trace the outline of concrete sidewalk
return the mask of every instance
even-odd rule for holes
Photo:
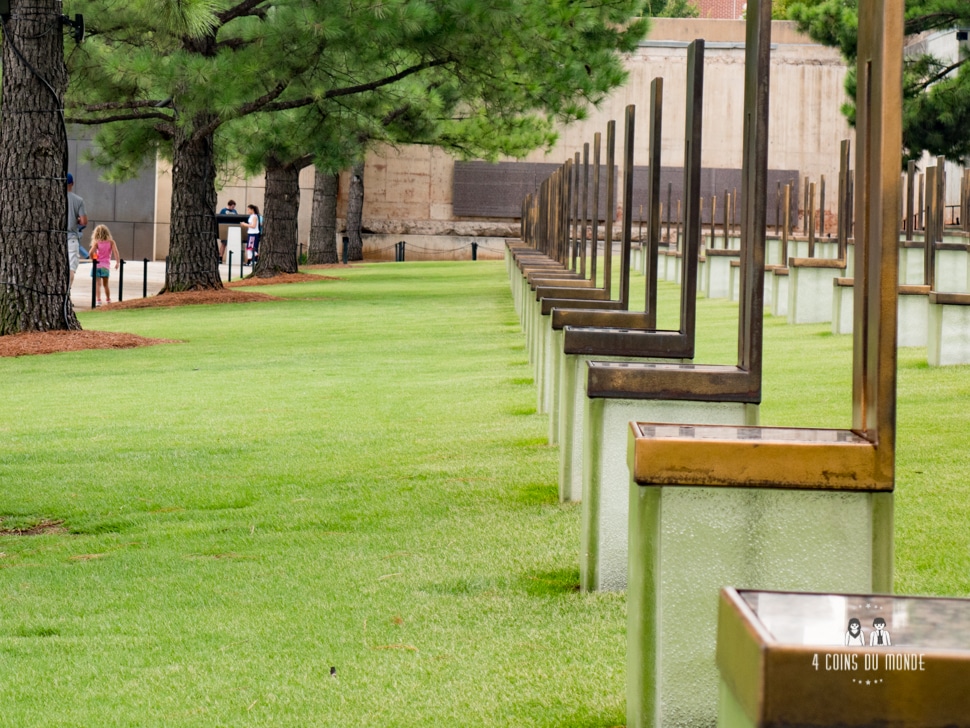
[[[120,275],[120,270],[111,267],[109,287],[112,302],[142,298],[146,290],[149,297],[155,295],[164,287],[165,275],[165,261],[149,261],[146,268],[144,261],[127,261],[124,268],[123,285],[123,297],[118,294]],[[91,264],[89,260],[81,259],[71,290],[72,302],[76,310],[90,310],[92,305],[93,288],[91,274]],[[219,266],[221,279],[224,283],[228,281],[229,271],[228,265]],[[238,264],[233,266],[232,279],[236,280],[241,277]],[[252,270],[246,267],[245,275]]]

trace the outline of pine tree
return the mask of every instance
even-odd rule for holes
[[[970,156],[970,65],[970,55],[964,47],[954,62],[927,53],[907,53],[904,59],[904,107],[903,112],[904,162],[921,157],[924,151],[952,159],[967,160]],[[799,28],[821,43],[838,48],[851,65],[846,82],[846,89],[852,101],[844,106],[843,111],[850,122],[854,124],[855,108],[854,101],[856,84],[854,63],[857,50],[858,0],[792,0],[788,5],[788,17],[798,22]],[[909,38],[924,32],[970,27],[970,3],[965,0],[907,0],[905,32]]]
[[[307,257],[308,264],[335,264],[339,262],[336,241],[337,226],[336,222],[339,175],[316,167],[315,173],[311,220]]]
[[[646,22],[637,18],[641,3],[634,0],[592,0],[584,4],[566,0],[493,0],[487,4],[471,0],[386,0],[371,4],[342,0],[137,0],[103,11],[98,0],[85,0],[93,14],[88,20],[96,35],[71,61],[80,81],[72,87],[73,117],[81,123],[99,124],[97,162],[110,167],[115,177],[130,174],[157,150],[170,155],[173,165],[173,197],[168,290],[218,287],[214,185],[218,155],[230,152],[219,141],[226,123],[249,115],[285,111],[366,94],[431,69],[447,69],[462,80],[461,99],[489,99],[487,111],[539,109],[563,119],[575,118],[626,77],[619,55],[633,49],[646,30]],[[235,136],[236,143],[245,147],[250,141]],[[277,154],[284,167],[292,160]]]
[[[29,331],[70,330],[80,329],[70,299],[66,225],[67,140],[61,108],[67,81],[64,53],[60,0],[10,0],[10,14],[2,16],[2,109],[0,113],[0,209],[3,215],[0,227],[0,335]]]

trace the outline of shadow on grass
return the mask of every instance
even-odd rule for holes
[[[517,488],[514,492],[513,497],[515,502],[526,506],[549,505],[558,505],[558,490],[555,484],[551,485],[542,483],[530,483]]]
[[[537,597],[550,596],[557,596],[578,593],[580,589],[580,574],[578,568],[566,568],[550,571],[524,574],[519,578],[523,589],[531,596]]]
[[[509,409],[509,414],[516,416],[529,415],[536,414],[536,406],[517,406]]]
[[[425,587],[427,593],[466,597],[474,597],[507,593],[510,588],[514,590],[520,589],[532,597],[559,597],[578,593],[580,589],[580,577],[578,568],[566,568],[549,571],[524,573],[517,577],[510,578],[489,576],[474,576],[430,584]]]

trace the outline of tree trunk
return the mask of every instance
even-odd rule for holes
[[[364,197],[364,162],[360,161],[354,164],[351,171],[351,179],[349,189],[347,220],[347,231],[349,239],[348,254],[348,261],[363,261],[363,247],[361,234]]]
[[[168,274],[164,291],[169,292],[221,289],[222,285],[218,267],[218,230],[215,217],[216,195],[215,186],[216,170],[212,136],[196,138],[191,135],[191,128],[201,128],[209,119],[202,117],[183,131],[180,126],[173,141],[173,161],[170,245],[167,270]]]
[[[337,203],[339,180],[339,175],[326,173],[317,168],[315,172],[315,176],[308,255],[308,264],[332,264],[339,263],[336,239],[337,231]]]
[[[301,167],[297,164],[281,164],[274,157],[266,163],[265,176],[264,217],[266,226],[260,241],[258,262],[255,275],[260,278],[269,278],[279,274],[296,273],[298,269],[297,251],[298,241],[298,215],[300,196],[299,179]]]
[[[60,22],[62,4],[57,0],[11,0],[11,14],[4,23],[2,49],[2,107],[0,111],[0,209],[3,218],[0,227],[0,335],[29,331],[80,330],[70,299],[66,227],[67,141],[61,112],[67,79]]]

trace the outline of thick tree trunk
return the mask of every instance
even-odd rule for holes
[[[216,171],[212,136],[195,138],[187,128],[184,134],[180,127],[173,142],[173,159],[170,245],[168,261],[168,276],[164,290],[170,292],[219,289],[223,287],[218,267],[218,232],[215,217],[216,196],[215,185]],[[201,118],[195,120],[195,128],[201,128],[209,119]]]
[[[336,239],[337,231],[337,200],[340,175],[325,173],[318,168],[315,172],[315,176],[308,255],[308,264],[334,264],[339,262]]]
[[[2,108],[0,112],[0,330],[0,335],[25,331],[80,330],[70,299],[66,227],[66,203],[67,143],[61,112],[67,81],[60,21],[62,10],[60,0],[11,0],[11,14],[4,23],[2,47]]]
[[[364,200],[364,164],[362,160],[354,164],[352,168],[349,190],[347,218],[347,233],[349,238],[348,261],[363,261],[363,247],[361,234],[362,224],[362,216]]]
[[[265,227],[260,241],[258,262],[255,275],[261,278],[273,277],[279,274],[296,273],[298,269],[297,251],[298,241],[298,215],[300,196],[299,179],[301,167],[297,164],[280,165],[276,159],[269,159],[265,169],[265,184],[264,213]]]

